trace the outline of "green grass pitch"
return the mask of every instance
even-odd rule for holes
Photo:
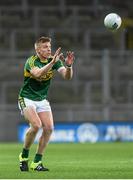
[[[127,142],[129,143],[114,142],[116,143],[98,143],[92,144],[88,143],[82,144],[54,144],[50,143],[47,148],[43,162],[51,170],[48,172],[31,172],[33,171],[25,172],[20,172],[18,165],[18,156],[22,148],[23,144],[1,143],[0,146],[0,179],[133,179],[133,143]],[[29,163],[33,159],[36,145],[33,145],[31,149],[30,155],[30,159]]]

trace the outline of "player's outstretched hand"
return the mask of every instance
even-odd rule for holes
[[[56,51],[51,62],[53,63],[51,64],[55,64],[59,59],[61,48],[60,46]]]
[[[75,52],[67,51],[67,55],[65,61],[65,62],[67,66],[71,66],[73,63],[75,58],[74,53]]]

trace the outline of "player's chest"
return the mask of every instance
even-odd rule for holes
[[[54,72],[52,68],[49,70],[48,71],[48,72],[41,76],[40,79],[42,81],[46,81],[52,78],[54,74]],[[39,63],[38,66],[40,68],[44,67],[49,63]]]

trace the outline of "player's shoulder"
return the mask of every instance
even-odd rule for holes
[[[38,56],[37,55],[33,55],[29,57],[28,57],[25,63],[25,67],[30,67],[31,68],[35,66],[36,62],[36,61],[38,58]]]
[[[26,64],[34,64],[35,62],[38,58],[38,56],[37,55],[33,55],[31,56],[27,59]]]
[[[34,55],[30,56],[27,60],[27,62],[32,62],[38,59],[38,56],[37,55]]]

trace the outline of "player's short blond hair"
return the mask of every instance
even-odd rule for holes
[[[40,38],[36,40],[35,45],[35,50],[41,43],[50,42],[51,42],[51,38],[42,36],[41,38],[40,36]]]

